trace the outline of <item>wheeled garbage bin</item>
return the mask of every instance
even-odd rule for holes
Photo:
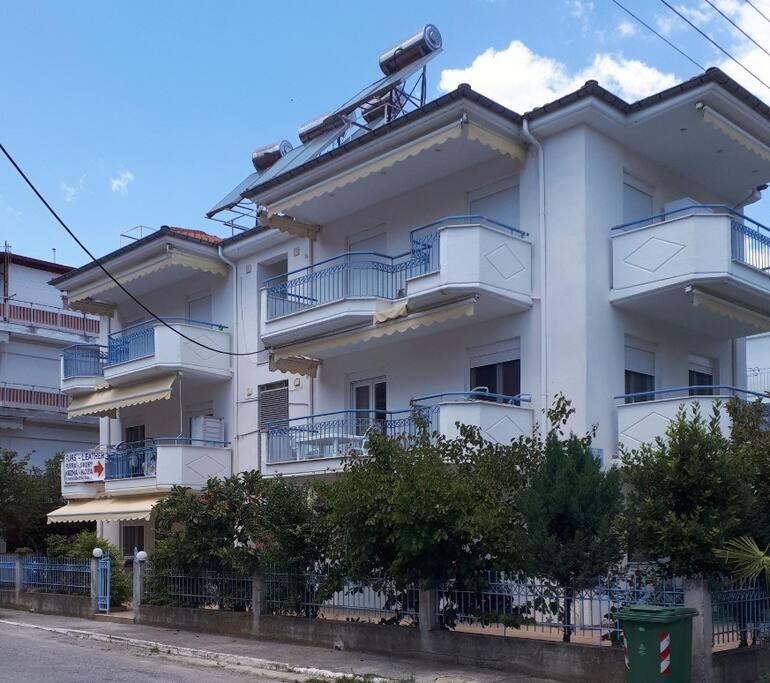
[[[689,683],[691,679],[692,618],[699,613],[694,608],[645,605],[631,605],[621,609],[618,615],[623,631],[627,673],[626,680],[630,683],[650,683],[658,681],[669,683]]]

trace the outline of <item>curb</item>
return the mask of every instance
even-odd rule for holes
[[[78,639],[109,643],[116,643],[153,653],[186,659],[201,660],[242,669],[246,667],[265,671],[323,678],[333,681],[357,676],[354,674],[337,672],[310,667],[295,666],[282,662],[193,648],[184,647],[153,641],[131,638],[75,629],[42,626],[22,622],[0,619],[0,624],[44,631]],[[391,679],[375,676],[366,678],[367,683],[393,683]]]

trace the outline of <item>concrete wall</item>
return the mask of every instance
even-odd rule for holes
[[[0,590],[0,607],[58,615],[85,618],[92,618],[90,597],[49,593],[23,592],[17,602],[13,591]]]

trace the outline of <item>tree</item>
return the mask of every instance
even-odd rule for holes
[[[615,469],[605,470],[591,451],[591,434],[581,438],[573,434],[565,438],[561,430],[573,412],[568,401],[559,395],[549,413],[550,428],[544,443],[545,453],[528,489],[522,493],[521,504],[526,532],[524,536],[525,569],[530,576],[550,580],[556,584],[554,590],[564,590],[564,604],[561,619],[565,625],[563,639],[570,641],[570,613],[575,590],[595,586],[598,578],[603,577],[622,557],[621,533],[618,522],[622,507],[619,472]]]
[[[665,438],[623,454],[623,479],[626,485],[627,500],[625,526],[638,551],[647,558],[659,560],[664,571],[672,576],[703,577],[720,571],[724,565],[713,551],[736,535],[744,523],[751,499],[751,492],[744,462],[731,456],[729,441],[721,434],[719,426],[719,406],[715,405],[709,422],[703,419],[696,404],[692,405],[690,417],[683,406],[667,428]]]

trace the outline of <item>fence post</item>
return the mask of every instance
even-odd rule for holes
[[[419,603],[419,627],[422,632],[436,630],[439,628],[438,603],[438,595],[436,589],[424,589],[420,588],[418,597]]]
[[[712,679],[712,646],[713,632],[711,595],[706,581],[699,579],[690,579],[686,580],[684,598],[685,606],[695,608],[699,613],[693,618],[692,647],[692,682],[697,683],[709,683]]]
[[[256,635],[259,631],[259,621],[263,606],[264,586],[264,580],[262,575],[252,575],[252,602],[251,625],[251,632]]]
[[[142,550],[135,554],[133,561],[132,584],[132,606],[135,624],[138,621],[141,602],[144,590],[145,574],[145,570],[147,557],[147,553]]]
[[[21,595],[23,588],[23,570],[22,565],[23,559],[21,555],[15,554],[15,561],[15,602],[18,607],[21,600]]]
[[[98,562],[98,558],[95,557],[91,557],[90,562],[90,594],[91,610],[95,615],[98,611],[98,575],[99,569]]]

